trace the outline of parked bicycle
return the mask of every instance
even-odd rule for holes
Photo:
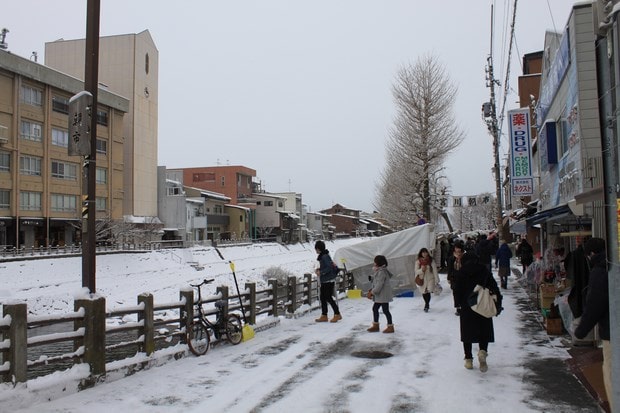
[[[215,302],[217,313],[216,321],[212,322],[208,319],[202,305],[201,287],[213,281],[214,280],[205,280],[197,285],[189,284],[196,289],[198,294],[195,306],[197,317],[190,321],[187,340],[190,351],[198,356],[203,355],[207,352],[210,346],[211,334],[218,340],[226,337],[228,341],[234,345],[239,344],[242,340],[242,323],[240,317],[236,314],[229,314],[225,313],[226,303],[223,299]]]

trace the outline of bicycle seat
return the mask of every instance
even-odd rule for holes
[[[224,300],[219,300],[214,303],[214,304],[216,308],[220,309],[224,307],[225,307],[226,303]]]

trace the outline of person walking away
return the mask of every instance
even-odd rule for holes
[[[425,304],[424,308],[424,312],[428,312],[430,307],[431,294],[435,289],[436,285],[440,282],[436,265],[427,248],[421,248],[418,254],[415,264],[415,278],[422,279],[421,283],[416,283],[418,290],[422,295]]]
[[[609,280],[606,263],[606,257],[605,240],[598,238],[591,238],[584,244],[584,250],[589,261],[591,270],[589,275],[588,290],[584,306],[584,310],[579,323],[574,333],[577,338],[582,339],[598,324],[599,328],[599,335],[602,341],[603,349],[603,366],[602,364],[604,385],[611,412],[614,411],[612,397],[611,372],[611,359],[612,353],[610,339],[609,310]]]
[[[496,253],[493,250],[493,246],[491,236],[487,236],[483,234],[479,234],[475,247],[475,252],[478,257],[480,263],[484,264],[491,272],[492,256]]]
[[[507,281],[510,274],[510,260],[512,257],[512,252],[509,247],[505,240],[502,240],[499,248],[496,253],[495,260],[495,264],[498,269],[498,273],[500,280],[501,288],[506,289],[507,287]]]
[[[454,287],[453,283],[457,272],[461,270],[462,264],[462,258],[465,253],[465,248],[464,243],[460,240],[456,240],[453,245],[453,251],[452,256],[448,257],[447,280],[452,291],[455,313],[456,317],[460,315],[460,308],[455,294],[454,293]]]
[[[387,321],[387,326],[383,333],[394,333],[394,327],[391,314],[389,308],[389,303],[393,298],[393,291],[391,281],[392,275],[387,268],[388,265],[386,257],[382,255],[377,255],[374,259],[374,263],[373,267],[374,275],[372,278],[372,288],[367,292],[367,297],[375,302],[372,307],[373,319],[372,325],[366,330],[369,332],[377,332],[380,330],[379,325],[379,308],[381,308],[383,313],[386,317]]]
[[[335,280],[337,276],[336,267],[331,258],[324,242],[319,240],[315,244],[315,250],[318,255],[318,259],[320,266],[315,270],[320,282],[320,290],[321,316],[314,321],[319,322],[324,322],[328,321],[328,304],[330,305],[334,313],[334,315],[330,322],[334,323],[342,319],[338,306],[334,299],[333,295],[335,284]]]
[[[492,294],[496,295],[500,310],[502,297],[494,277],[484,264],[479,263],[475,254],[467,253],[463,255],[461,271],[457,272],[453,282],[455,296],[460,308],[460,337],[463,344],[464,356],[465,361],[464,365],[466,369],[473,369],[473,356],[472,351],[473,343],[478,343],[479,348],[478,359],[480,371],[485,373],[488,369],[487,359],[488,353],[488,344],[494,341],[493,318],[487,318],[473,311],[468,304],[468,298],[478,284],[489,289]]]
[[[523,274],[525,274],[528,266],[532,264],[533,260],[533,249],[528,242],[526,238],[523,238],[520,243],[517,247],[516,252],[517,257],[520,257],[521,262],[522,266]]]

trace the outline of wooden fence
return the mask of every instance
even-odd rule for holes
[[[186,342],[186,328],[189,320],[194,319],[194,290],[190,288],[180,291],[179,300],[172,302],[155,304],[152,294],[142,294],[138,296],[136,305],[106,311],[106,300],[102,297],[75,299],[74,311],[68,314],[43,316],[28,316],[26,303],[3,303],[3,317],[0,321],[0,333],[3,339],[0,343],[0,382],[18,383],[81,363],[87,363],[90,368],[90,376],[80,384],[85,387],[90,386],[106,374],[106,363],[134,356],[136,351],[148,355],[170,346]],[[274,317],[281,315],[293,316],[301,305],[314,306],[318,296],[318,283],[315,275],[305,274],[303,278],[288,277],[286,285],[281,285],[275,280],[268,280],[268,288],[257,292],[255,283],[246,283],[241,296],[248,323],[255,324],[257,316],[264,314]],[[214,315],[216,311],[214,304],[219,299],[227,302],[229,312],[242,313],[238,296],[230,296],[227,286],[218,286],[215,295],[204,298],[200,304],[208,306],[205,310],[208,315]],[[341,275],[336,285],[340,293],[354,287],[351,273]],[[28,332],[42,327],[52,327],[55,332],[29,336]],[[46,350],[59,343],[63,344],[61,350]],[[39,358],[32,359],[33,354]]]

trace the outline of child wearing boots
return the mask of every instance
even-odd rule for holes
[[[390,280],[392,275],[387,269],[387,259],[382,255],[377,255],[374,259],[374,264],[373,268],[374,274],[372,278],[372,288],[367,292],[367,297],[375,302],[372,307],[373,317],[373,324],[366,330],[369,332],[377,332],[380,330],[379,325],[379,308],[381,308],[383,313],[386,317],[388,325],[383,331],[383,333],[394,333],[394,326],[392,320],[392,316],[389,309],[389,303],[393,298],[393,292]]]
[[[319,263],[320,267],[316,269],[316,273],[319,278],[320,284],[320,292],[321,316],[314,321],[318,322],[325,322],[329,321],[334,323],[342,319],[338,305],[333,297],[335,285],[335,280],[337,276],[337,272],[335,270],[335,266],[323,241],[318,240],[315,244],[315,250],[318,255],[317,260]],[[330,321],[328,318],[328,304],[332,308],[334,315]]]

